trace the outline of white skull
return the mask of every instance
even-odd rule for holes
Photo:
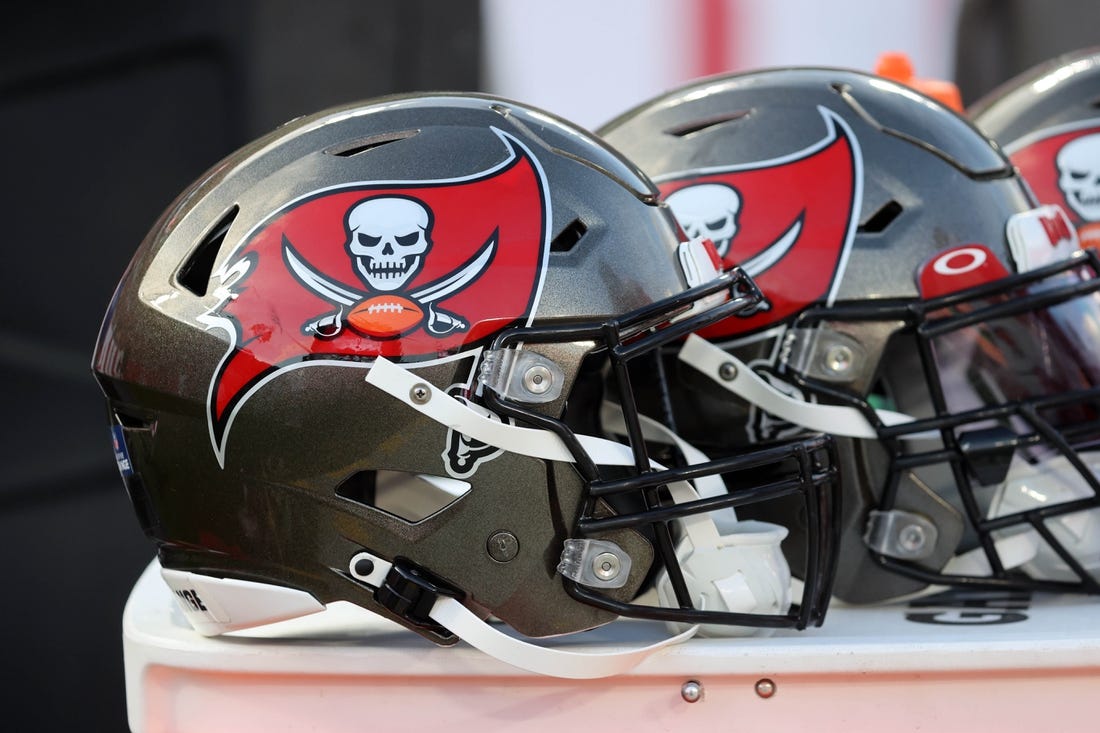
[[[1084,219],[1090,221],[1100,220],[1100,133],[1080,137],[1063,146],[1056,156],[1056,164],[1060,173],[1059,184],[1067,201],[1074,211]]]
[[[684,231],[691,238],[708,238],[713,242],[720,256],[725,256],[729,249],[731,241],[737,231],[737,219],[741,206],[740,196],[736,190],[730,186],[722,184],[698,184],[681,189],[669,195],[666,200]]]
[[[421,266],[423,256],[430,246],[431,213],[425,205],[414,199],[402,197],[378,197],[361,202],[348,211],[346,225],[349,236],[346,246],[361,277],[373,290],[394,291],[402,288]]]

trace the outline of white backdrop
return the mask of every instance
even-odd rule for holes
[[[953,79],[955,28],[960,0],[609,0],[481,0],[484,29],[483,73],[487,91],[540,106],[587,127],[596,127],[636,104],[700,75],[764,67],[806,64],[845,66],[871,71],[880,53],[899,50],[910,56],[919,76]]]

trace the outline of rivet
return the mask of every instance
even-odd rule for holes
[[[551,387],[553,383],[553,376],[550,370],[544,365],[533,365],[524,373],[523,380],[524,387],[532,394],[538,395],[545,394]]]
[[[417,383],[410,388],[409,396],[412,402],[416,404],[423,405],[430,401],[431,397],[431,389],[427,384],[421,383]]]
[[[909,553],[918,553],[923,549],[927,541],[927,536],[924,528],[916,524],[908,524],[900,529],[898,535],[898,544]]]
[[[603,552],[595,556],[592,561],[592,569],[597,578],[604,581],[609,581],[615,579],[619,574],[621,570],[621,563],[619,557],[613,553],[609,552]]]
[[[375,559],[369,553],[363,552],[359,552],[350,559],[349,566],[349,570],[352,576],[360,580],[364,581],[375,572],[376,568]]]
[[[835,374],[841,374],[846,372],[853,366],[853,353],[850,347],[846,345],[835,345],[826,351],[825,361],[825,365],[828,370]]]
[[[731,381],[737,377],[738,370],[735,364],[731,362],[727,362],[720,365],[718,370],[718,374],[721,379],[725,381]]]
[[[755,691],[758,696],[764,699],[768,699],[774,695],[776,691],[776,684],[770,679],[765,678],[758,680],[755,684]]]
[[[695,680],[689,680],[682,685],[681,691],[681,695],[684,700],[689,703],[694,703],[699,701],[703,695],[703,687],[701,683]]]
[[[680,688],[680,695],[684,700],[684,702],[697,702],[703,699],[703,684],[694,679],[690,679],[683,683],[683,687]]]
[[[488,553],[493,560],[503,563],[510,561],[517,556],[519,549],[519,542],[515,535],[507,531],[497,531],[489,537],[486,543],[486,548]]]

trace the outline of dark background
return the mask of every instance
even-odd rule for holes
[[[1062,54],[1100,44],[1100,4],[1092,0],[963,0],[956,35],[956,66],[955,79],[965,104],[969,105],[1001,83],[1037,65]]]
[[[6,8],[0,27],[0,142],[3,146],[0,250],[5,254],[0,271],[0,397],[4,420],[0,461],[0,539],[6,576],[0,625],[3,719],[8,729],[23,731],[126,731],[120,624],[125,598],[153,553],[134,519],[113,463],[102,400],[88,369],[97,329],[114,286],[145,231],[180,190],[222,156],[286,120],[343,102],[399,91],[480,88],[481,24],[477,0],[314,0],[198,0],[170,3],[111,0],[95,3],[42,2]],[[1034,63],[1089,43],[1100,12],[1075,1],[967,0],[961,19],[957,77],[967,102]]]
[[[5,253],[0,271],[0,395],[4,426],[0,455],[0,539],[6,578],[0,615],[0,696],[5,729],[23,731],[126,731],[120,618],[129,590],[154,553],[135,519],[113,463],[103,400],[88,368],[97,331],[114,287],[145,232],[178,192],[227,153],[291,118],[340,103],[398,91],[479,88],[480,25],[477,0],[372,2],[265,0],[146,2],[111,1],[90,3],[23,3],[0,20],[0,140],[3,144],[0,252]]]

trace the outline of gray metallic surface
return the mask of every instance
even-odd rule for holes
[[[799,151],[823,136],[821,108],[832,110],[848,124],[857,142],[864,177],[858,231],[837,292],[836,303],[916,300],[918,269],[936,253],[957,244],[986,244],[1011,270],[1012,266],[1004,228],[1009,215],[1033,207],[1032,197],[1004,155],[963,118],[918,93],[890,81],[859,72],[816,68],[770,70],[703,80],[644,103],[603,127],[599,133],[658,181],[701,169],[746,166]],[[917,591],[923,584],[882,569],[870,558],[862,539],[867,511],[878,503],[890,458],[876,442],[839,440],[844,488],[844,529],[835,595],[850,602],[876,601]],[[714,386],[701,383],[688,367],[672,365],[678,375],[676,399],[679,431],[697,445],[711,445],[713,450],[743,448],[749,441],[751,421],[760,419],[758,412],[725,404]],[[889,353],[896,321],[833,325],[859,340],[872,362],[854,366],[859,378],[844,386],[857,397],[864,398],[878,380],[885,380],[903,409],[927,416],[929,404],[920,364]],[[952,478],[925,470],[920,477],[910,473],[903,478],[897,507],[932,518],[939,530],[938,544],[924,565],[937,569],[958,550],[965,523],[963,515],[936,492],[954,492]],[[760,358],[778,367],[775,334],[736,343],[737,356],[747,362]],[[761,517],[793,528],[784,548],[791,560],[803,554],[798,516],[770,506]],[[886,205],[900,206],[900,212],[883,228],[871,223]]]
[[[852,71],[820,69],[784,69],[717,78],[685,87],[625,113],[597,131],[655,179],[698,168],[747,164],[791,153],[821,138],[825,126],[815,107],[823,106],[840,114],[854,132],[862,152],[864,190],[859,221],[862,226],[889,202],[896,201],[904,209],[884,233],[859,232],[838,294],[837,301],[916,297],[915,269],[933,253],[956,244],[983,242],[1009,262],[1003,228],[1007,216],[1031,204],[1007,160],[985,142],[969,123],[909,89],[883,79]]]
[[[132,456],[155,508],[152,528],[165,566],[278,583],[304,589],[323,601],[347,599],[388,616],[366,588],[345,574],[350,559],[363,548],[386,558],[406,557],[465,592],[471,608],[498,616],[524,634],[539,636],[577,631],[610,621],[613,615],[567,598],[555,570],[563,539],[575,525],[583,484],[574,468],[508,454],[483,464],[471,480],[473,488],[444,512],[412,524],[334,493],[338,484],[360,471],[383,469],[440,475],[447,430],[364,383],[365,370],[316,365],[279,374],[240,407],[227,442],[224,469],[218,465],[208,432],[205,404],[213,375],[228,345],[224,333],[204,327],[197,318],[219,302],[213,286],[201,297],[180,286],[179,271],[196,246],[233,206],[240,207],[213,265],[216,272],[254,229],[289,201],[320,188],[358,181],[428,180],[466,176],[500,162],[506,151],[489,126],[505,129],[528,145],[546,172],[553,215],[551,238],[578,219],[588,231],[570,252],[552,253],[534,324],[613,316],[681,291],[685,285],[675,258],[676,237],[669,212],[655,203],[655,189],[631,164],[577,129],[546,114],[509,102],[471,95],[393,97],[336,109],[293,121],[217,164],[170,207],[140,247],[121,285],[96,351],[97,376],[114,405],[134,424],[127,431]],[[605,533],[633,556],[628,584],[611,595],[629,601],[653,562],[650,544],[632,529]],[[470,359],[418,369],[417,375],[441,388],[466,378]],[[591,344],[564,344],[540,348],[572,377]],[[520,551],[508,563],[497,562],[487,551],[487,540],[501,530],[515,536]],[[330,153],[384,138],[398,139],[350,157]],[[540,409],[554,414],[562,409],[564,397]],[[273,324],[296,330],[300,324]]]
[[[1064,55],[1037,66],[1007,81],[974,103],[967,111],[976,126],[1003,146],[1010,146],[1028,134],[1047,127],[1100,116],[1095,104],[1100,94],[1100,48],[1092,48]]]

